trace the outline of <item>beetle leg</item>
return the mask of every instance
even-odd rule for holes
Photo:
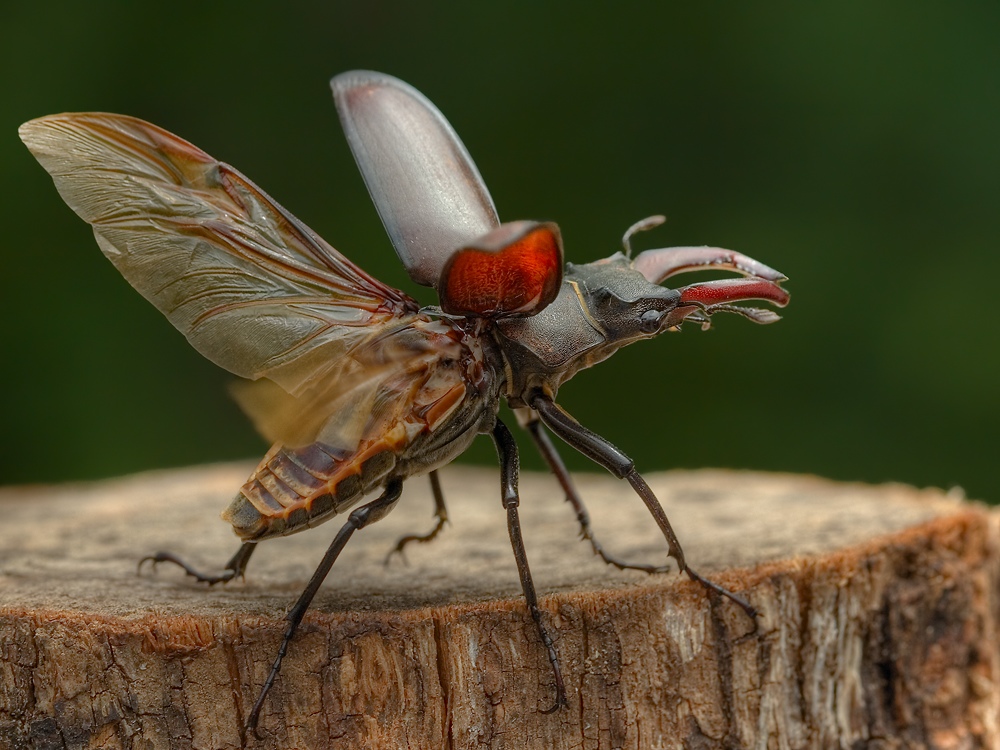
[[[141,559],[138,564],[139,570],[146,561],[151,562],[153,567],[162,562],[169,562],[182,568],[187,575],[195,578],[198,582],[213,585],[217,583],[225,583],[237,577],[244,578],[246,565],[257,546],[257,542],[244,542],[224,567],[223,572],[219,574],[204,574],[191,567],[181,559],[172,553],[162,551]]]
[[[606,552],[593,533],[589,514],[580,495],[572,481],[570,473],[538,418],[534,417],[525,425],[542,456],[557,479],[565,494],[566,501],[570,503],[576,515],[581,531],[581,538],[590,542],[593,552],[607,564],[621,570],[629,569],[645,572],[650,574],[667,572],[670,568],[666,565],[660,566],[629,563]]]
[[[404,549],[410,542],[424,543],[429,542],[437,537],[449,520],[439,477],[437,470],[432,470],[429,475],[435,506],[434,514],[437,520],[433,530],[424,534],[413,534],[404,536],[398,540],[394,548],[390,551],[385,560],[385,564],[389,563],[394,554],[399,554],[405,561]]]
[[[577,421],[545,395],[536,392],[528,403],[537,412],[545,425],[571,446],[618,477],[626,479],[643,501],[659,527],[668,544],[668,554],[675,559],[680,570],[704,587],[728,598],[743,609],[749,617],[756,620],[757,610],[738,595],[706,579],[687,565],[682,548],[662,507],[655,495],[635,468],[633,461],[610,442],[580,425]]]
[[[257,736],[256,729],[265,698],[276,680],[289,644],[313,599],[337,558],[354,532],[367,526],[385,517],[393,508],[400,498],[402,487],[402,479],[392,479],[388,483],[383,494],[376,499],[352,511],[347,521],[337,534],[301,595],[285,617],[288,623],[272,667],[245,723],[244,733],[251,731]]]
[[[554,644],[544,625],[529,567],[520,527],[518,512],[519,499],[518,488],[519,461],[517,445],[509,429],[498,419],[495,424],[492,434],[500,462],[502,503],[507,512],[508,530],[518,570],[523,593],[530,613],[547,653],[554,675],[556,691],[556,702],[542,713],[552,713],[567,704],[564,682]]]

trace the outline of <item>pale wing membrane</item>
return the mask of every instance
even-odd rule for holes
[[[449,323],[416,315],[408,322],[373,330],[363,343],[332,363],[329,376],[303,392],[293,396],[266,379],[251,383],[244,382],[234,385],[234,396],[262,434],[271,441],[294,447],[317,442],[342,450],[353,451],[362,440],[402,426],[417,431],[433,427],[465,397],[465,375],[455,364],[467,358],[467,352]],[[439,403],[447,402],[451,407],[432,408]],[[404,444],[414,436],[407,435]]]
[[[470,155],[441,112],[419,92],[394,77],[367,71],[352,71],[332,78],[331,85],[345,134],[380,216],[397,253],[415,282],[435,287],[445,263],[455,250],[499,225],[494,203]]]
[[[299,222],[240,173],[165,130],[131,117],[89,113],[57,115],[32,121],[20,127],[21,138],[50,174],[63,198],[83,219],[92,224],[100,247],[134,287],[163,312],[204,357],[245,378],[268,377],[291,394],[304,393],[331,374],[338,358],[368,340],[375,325],[394,324],[417,309],[415,301],[370,277]]]

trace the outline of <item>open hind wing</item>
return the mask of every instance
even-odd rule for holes
[[[371,277],[311,231],[238,171],[155,125],[130,117],[96,112],[48,116],[23,124],[19,130],[22,140],[52,176],[63,199],[93,228],[102,251],[138,291],[157,307],[205,357],[237,375],[253,379],[267,377],[291,394],[303,393],[328,377],[338,358],[371,336],[373,329],[394,323],[417,309],[416,301]]]

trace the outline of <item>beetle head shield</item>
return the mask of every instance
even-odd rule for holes
[[[629,260],[620,253],[601,261],[582,265],[569,264],[566,278],[571,281],[579,298],[591,321],[602,333],[606,343],[620,346],[638,339],[657,335],[667,326],[682,297],[679,292],[650,282],[640,273],[633,269]]]

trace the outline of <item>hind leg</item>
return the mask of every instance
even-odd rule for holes
[[[244,542],[226,564],[222,572],[217,574],[206,574],[194,569],[173,553],[161,551],[141,559],[138,564],[140,569],[145,562],[151,562],[154,568],[161,562],[169,562],[182,568],[187,575],[195,578],[198,582],[213,585],[217,583],[225,583],[237,577],[243,577],[249,560],[258,545],[254,542]]]

